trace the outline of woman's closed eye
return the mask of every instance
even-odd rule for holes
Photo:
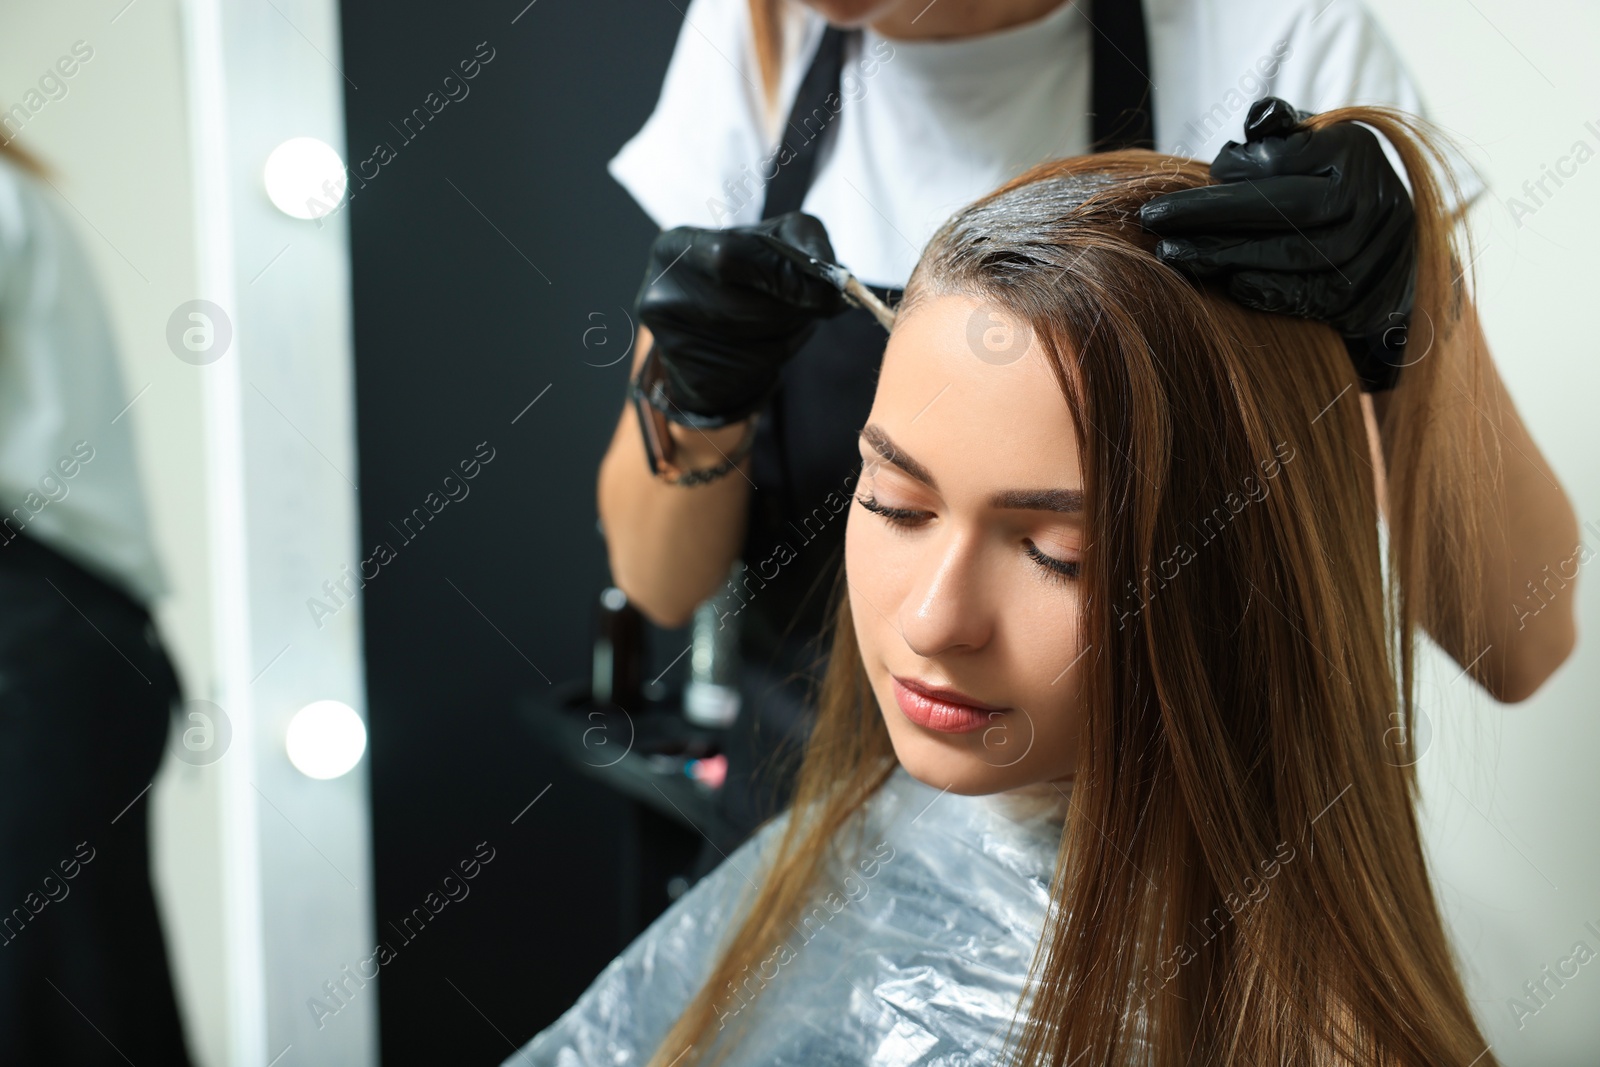
[[[931,512],[911,509],[889,507],[878,502],[875,496],[857,496],[857,501],[868,511],[881,516],[893,525],[907,527],[917,525],[931,515]]]
[[[881,503],[873,495],[859,495],[854,498],[865,510],[879,516],[892,526],[907,529],[918,527],[935,513],[926,510],[890,507]],[[1073,580],[1079,576],[1080,562],[1060,559],[1043,552],[1029,539],[1024,538],[1025,555],[1047,571],[1051,577],[1063,581]]]

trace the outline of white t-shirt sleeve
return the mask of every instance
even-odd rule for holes
[[[757,172],[763,149],[761,77],[754,49],[747,0],[691,0],[652,115],[609,163],[608,170],[662,229],[680,225],[723,226],[758,221],[762,199],[761,181]]]

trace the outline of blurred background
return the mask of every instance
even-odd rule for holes
[[[631,306],[654,227],[604,167],[650,112],[684,15],[673,0],[430,4],[406,0],[8,0],[0,6],[0,102],[7,136],[47,165],[51,192],[88,254],[109,307],[156,546],[172,590],[154,611],[189,699],[209,701],[226,726],[200,758],[175,739],[149,793],[156,888],[191,1055],[207,1067],[499,1062],[559,1015],[682,884],[693,839],[559,753],[534,709],[590,677],[606,560],[594,507],[596,469],[621,409],[633,334]],[[1479,300],[1502,375],[1600,552],[1594,249],[1600,238],[1600,81],[1591,54],[1600,14],[1592,4],[1498,0],[1393,0],[1376,11],[1424,94],[1432,118],[1455,138],[1490,186],[1473,211]],[[1600,972],[1585,966],[1532,1018],[1509,1003],[1581,941],[1600,950],[1600,663],[1586,646],[1600,617],[1600,587],[1583,579],[1579,653],[1528,703],[1496,707],[1436,658],[1424,680],[1423,817],[1442,904],[1494,1053],[1510,1065],[1592,1064],[1600,1044]],[[273,205],[264,173],[275,148],[300,136],[330,144],[351,169],[346,198],[311,219]],[[664,687],[682,681],[687,632],[645,630],[643,679]],[[291,760],[291,721],[312,704],[310,750]],[[1565,157],[1563,182],[1535,204],[1524,190]],[[211,334],[199,350],[178,343],[198,307]],[[333,700],[366,726],[341,735]]]

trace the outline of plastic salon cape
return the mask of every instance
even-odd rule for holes
[[[1048,892],[1061,836],[1067,796],[1050,783],[1008,793],[971,797],[934,790],[899,766],[840,838],[837,853],[816,885],[794,932],[748,972],[744,984],[761,995],[744,998],[725,988],[717,1007],[727,1026],[746,1025],[726,1064],[777,1067],[848,1065],[949,1067],[997,1061],[1017,1008],[1049,904]],[[505,1062],[505,1067],[632,1067],[644,1064],[703,983],[761,881],[790,813],[784,812],[761,829],[672,905],[604,970],[565,1014]]]

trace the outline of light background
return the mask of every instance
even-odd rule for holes
[[[1373,7],[1419,83],[1431,117],[1462,145],[1490,186],[1472,217],[1478,301],[1498,367],[1521,414],[1574,504],[1587,546],[1600,553],[1600,470],[1594,401],[1600,394],[1600,365],[1591,317],[1600,274],[1587,256],[1600,234],[1600,77],[1589,51],[1600,36],[1600,8],[1582,3],[1512,3],[1501,0],[1391,0]],[[1423,819],[1442,905],[1461,955],[1477,1015],[1502,1062],[1518,1065],[1578,1065],[1600,1063],[1600,959],[1583,968],[1540,1007],[1522,988],[1571,952],[1579,940],[1600,952],[1600,938],[1584,927],[1600,924],[1600,727],[1600,662],[1593,645],[1600,591],[1592,573],[1578,578],[1579,649],[1531,701],[1507,707],[1473,696],[1455,665],[1439,657],[1425,684],[1441,698],[1432,744],[1419,765],[1424,788]],[[1572,152],[1580,139],[1596,154],[1544,200],[1534,215],[1513,219],[1511,197],[1532,205],[1522,187]],[[1514,996],[1539,1011],[1519,1020],[1508,1001]]]

